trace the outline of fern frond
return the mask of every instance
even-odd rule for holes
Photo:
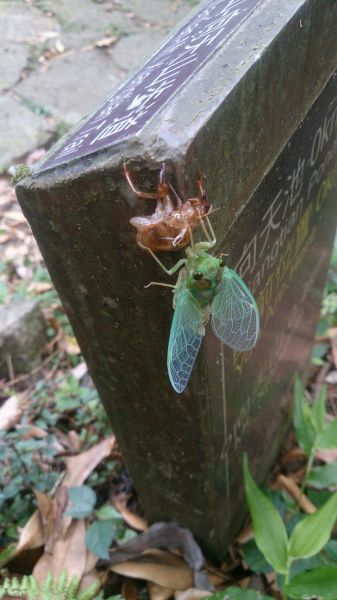
[[[99,582],[94,582],[84,590],[79,593],[79,581],[75,575],[69,582],[67,573],[64,570],[54,582],[51,572],[49,572],[41,586],[34,576],[25,576],[20,580],[16,577],[10,578],[6,578],[0,586],[0,600],[5,596],[12,597],[24,597],[28,600],[96,600],[98,591],[100,586]]]

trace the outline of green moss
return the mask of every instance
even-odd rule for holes
[[[13,186],[26,177],[31,175],[33,173],[32,172],[31,168],[24,164],[20,164],[15,167],[15,172],[11,179],[11,183]]]

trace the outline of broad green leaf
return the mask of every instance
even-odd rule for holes
[[[318,553],[328,541],[337,518],[337,492],[330,497],[330,498],[317,512],[304,518],[301,522],[296,525],[290,537],[288,551],[289,556],[294,559],[301,558],[306,558]]]
[[[337,540],[330,540],[323,549],[323,551],[327,557],[327,558],[336,562],[336,569],[337,567]]]
[[[96,521],[90,525],[86,533],[86,543],[88,548],[92,553],[101,558],[107,560],[109,557],[109,549],[113,541],[115,536],[116,528],[114,523],[111,519],[110,521]]]
[[[318,434],[315,443],[315,447],[322,449],[331,449],[337,447],[337,418],[336,418],[328,424],[323,431]]]
[[[223,591],[215,593],[211,596],[206,598],[205,600],[273,600],[270,596],[266,595],[262,595],[260,592],[252,590],[234,587],[230,587]]]
[[[319,553],[311,557],[304,559],[295,560],[292,564],[290,573],[291,575],[290,580],[299,573],[306,571],[311,571],[320,567],[330,567],[337,568],[337,540],[330,540],[322,549]]]
[[[307,488],[307,495],[309,499],[314,504],[317,509],[324,505],[325,502],[331,497],[331,493],[327,490],[323,490],[311,489]]]
[[[319,433],[324,430],[325,424],[326,412],[326,408],[327,386],[322,386],[319,396],[312,408],[312,417],[315,428],[317,433]]]
[[[103,521],[106,520],[112,520],[117,523],[124,523],[123,517],[122,517],[120,512],[115,509],[112,505],[104,505],[95,511],[95,513],[98,519]]]
[[[70,506],[65,514],[66,514],[78,519],[88,517],[92,513],[97,499],[94,491],[88,486],[82,485],[84,486],[73,487],[69,488],[68,492],[70,501]]]
[[[17,544],[16,543],[12,543],[10,544],[0,551],[0,567],[1,567],[6,564],[15,553]]]
[[[303,600],[303,598],[312,598],[317,597],[323,600],[336,600],[337,594],[337,569],[332,567],[320,567],[308,572],[304,572],[296,575],[286,587],[286,593],[295,600]]]
[[[293,422],[296,433],[297,440],[299,444],[308,455],[310,455],[315,441],[316,433],[312,419],[311,409],[305,396],[305,393],[299,376],[296,373],[295,377],[294,394],[294,401]]]
[[[261,492],[250,474],[248,466],[247,456],[245,455],[243,464],[245,488],[246,496],[251,515],[256,544],[263,554],[266,559],[278,573],[287,573],[287,548],[288,540],[284,524],[277,510],[269,499]]]
[[[269,573],[274,570],[272,566],[268,563],[259,549],[254,539],[252,539],[245,543],[242,547],[243,556],[244,560],[253,571],[257,573]]]
[[[337,462],[322,466],[314,467],[311,471],[307,479],[307,483],[318,489],[323,489],[332,486],[337,486]]]

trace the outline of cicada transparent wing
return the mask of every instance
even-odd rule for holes
[[[172,322],[168,347],[167,364],[169,377],[174,390],[178,393],[182,393],[185,389],[190,377],[204,334],[204,329],[201,308],[184,285],[176,290],[176,303],[174,315]]]
[[[218,292],[211,305],[212,323],[212,327],[215,334],[220,340],[233,349],[239,351],[243,351],[250,350],[256,343],[259,331],[259,314],[257,305],[251,293],[245,284],[235,271],[225,267],[221,284]]]

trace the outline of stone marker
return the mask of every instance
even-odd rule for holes
[[[289,420],[293,372],[303,372],[308,364],[333,237],[335,232],[337,79],[333,78],[337,63],[337,2],[327,0],[324,12],[317,0],[294,0],[280,4],[278,0],[215,0],[203,6],[123,87],[53,150],[32,176],[17,186],[18,198],[32,227],[112,423],[149,521],[172,519],[191,529],[208,554],[221,561],[228,543],[238,531],[245,516],[241,466],[242,452],[247,450],[253,473],[261,482],[275,457]],[[149,281],[168,281],[150,256],[135,245],[135,229],[129,225],[130,216],[153,212],[153,203],[136,199],[125,181],[122,168],[126,160],[139,187],[155,192],[162,160],[171,172],[171,181],[184,199],[195,195],[195,174],[199,168],[206,176],[210,202],[220,209],[211,216],[218,240],[216,252],[226,252],[229,266],[237,269],[258,300],[261,316],[261,336],[255,350],[240,354],[224,349],[208,327],[186,394],[176,395],[170,386],[166,370],[166,352],[172,314],[172,293],[164,288],[143,289]],[[167,266],[177,260],[177,254],[160,256]]]
[[[38,365],[40,361],[44,346],[47,341],[46,334],[46,325],[38,302],[31,300],[20,302],[13,302],[0,308],[0,377],[8,378],[12,367],[15,375],[24,373],[28,373]]]

